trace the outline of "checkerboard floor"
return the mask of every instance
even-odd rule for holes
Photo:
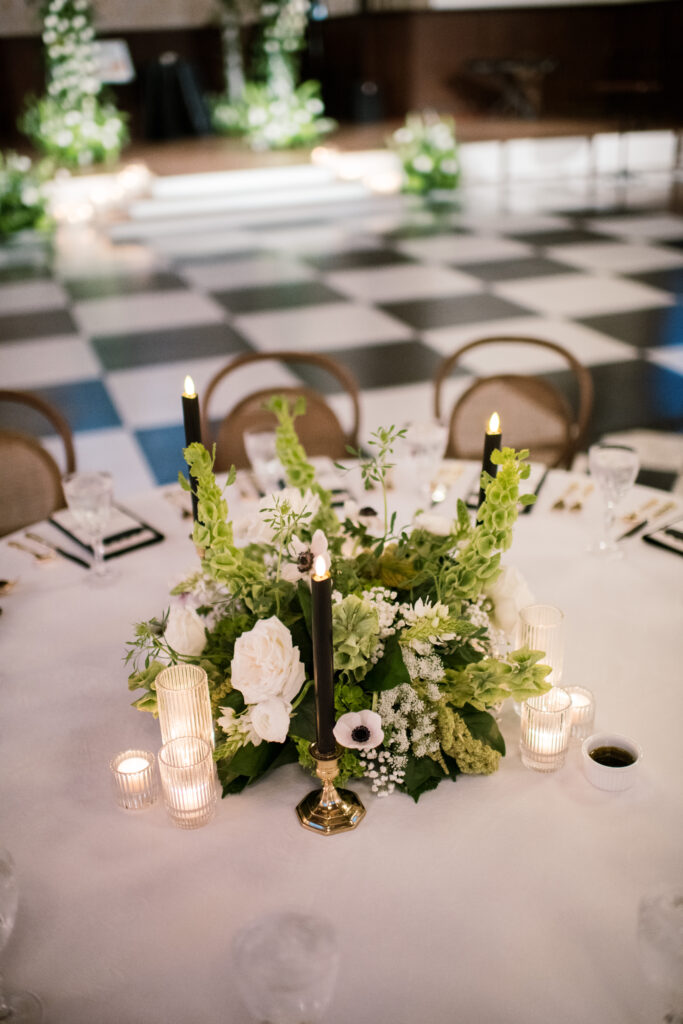
[[[119,242],[86,228],[71,229],[60,240],[51,259],[0,251],[0,362],[3,387],[32,389],[61,408],[74,430],[79,467],[111,469],[119,496],[178,477],[183,439],[180,395],[185,374],[192,374],[200,394],[211,376],[234,354],[245,351],[278,352],[290,348],[327,353],[350,367],[362,389],[362,437],[379,425],[430,416],[432,399],[431,379],[441,358],[466,341],[496,333],[534,335],[561,343],[591,368],[597,391],[591,438],[637,428],[683,431],[683,217],[652,208],[486,216],[423,208],[379,198],[336,209],[291,211],[288,218],[231,225],[229,219],[131,225]],[[215,405],[217,414],[257,387],[304,381],[326,391],[343,420],[348,419],[347,399],[317,373],[277,363],[241,371]],[[518,370],[549,377],[567,391],[571,381],[546,352],[520,363],[519,354],[499,351],[490,358],[475,353],[448,388],[453,400],[476,372]]]

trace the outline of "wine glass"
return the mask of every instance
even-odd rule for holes
[[[339,964],[339,954],[335,930],[330,922],[318,916],[289,911],[268,914],[248,924],[238,932],[233,941],[233,956],[237,984],[244,1003],[255,1021],[271,1024],[319,1024],[332,998]]]
[[[12,931],[16,918],[18,903],[18,889],[13,859],[8,851],[0,846],[0,952],[4,949]],[[6,1021],[12,1024],[38,1024],[42,1019],[42,1004],[34,994],[27,992],[19,992],[9,993],[5,991],[2,975],[0,975],[0,1021]]]
[[[89,575],[89,583],[96,585],[108,584],[116,577],[104,560],[104,532],[110,515],[113,495],[113,481],[110,473],[90,471],[72,473],[63,478],[63,487],[68,506],[76,521],[87,537],[93,550],[93,558]]]
[[[624,555],[614,538],[615,509],[621,499],[632,486],[638,474],[639,460],[637,452],[629,446],[597,443],[589,447],[589,468],[603,494],[605,506],[603,537],[598,543],[590,548],[593,552],[620,558]]]
[[[639,905],[637,931],[639,956],[645,975],[662,996],[664,1003],[662,1020],[668,1024],[683,1024],[683,886],[661,889],[642,898]]]
[[[448,428],[437,420],[413,421],[407,425],[406,430],[403,460],[401,466],[402,471],[413,480],[421,499],[432,501],[432,483],[445,452],[448,438]]]
[[[265,496],[276,492],[281,486],[281,481],[285,475],[283,467],[277,455],[276,446],[276,431],[248,430],[243,433],[243,440],[246,453],[252,468],[253,474],[259,489]]]

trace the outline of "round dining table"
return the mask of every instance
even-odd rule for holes
[[[164,541],[116,558],[117,580],[106,588],[89,587],[83,567],[59,557],[47,566],[0,541],[0,575],[18,582],[1,599],[0,841],[14,856],[21,891],[17,923],[0,963],[10,988],[29,988],[43,1000],[46,1022],[65,1024],[247,1024],[231,950],[235,933],[263,915],[289,909],[326,918],[336,929],[341,965],[326,1024],[644,1024],[661,1020],[658,997],[640,968],[636,928],[639,899],[654,888],[683,880],[683,561],[677,554],[642,542],[642,532],[623,541],[623,560],[604,559],[586,552],[599,520],[599,495],[592,494],[581,509],[553,508],[573,477],[551,470],[530,513],[520,515],[504,564],[518,567],[537,600],[561,607],[567,623],[563,683],[590,688],[596,703],[595,729],[630,736],[644,751],[633,787],[620,793],[596,789],[583,774],[580,743],[573,739],[563,768],[546,774],[525,768],[519,755],[519,718],[509,700],[499,717],[508,752],[493,776],[459,776],[414,801],[401,792],[379,799],[365,780],[352,783],[368,812],[355,831],[324,838],[302,829],[295,808],[314,785],[297,764],[283,767],[243,792],[220,800],[213,822],[189,832],[173,826],[161,799],[147,811],[122,811],[113,799],[108,761],[123,749],[158,750],[162,743],[157,719],[132,707],[124,655],[136,622],[163,614],[171,587],[198,564],[187,520],[164,487],[129,499],[126,506],[163,533]],[[635,487],[623,508],[641,507],[655,493]],[[233,486],[228,493],[232,510],[248,514],[250,504]],[[41,524],[45,536],[60,537],[49,524]]]

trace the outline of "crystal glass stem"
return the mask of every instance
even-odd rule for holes
[[[92,541],[93,553],[93,558],[91,570],[94,575],[98,577],[102,577],[106,575],[107,569],[104,558],[104,547],[103,534],[99,533],[97,537],[93,537]]]

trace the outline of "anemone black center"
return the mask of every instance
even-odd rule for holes
[[[311,551],[307,550],[298,555],[297,565],[300,572],[305,573],[310,571],[313,567],[314,557]]]
[[[370,737],[370,731],[368,727],[364,725],[358,725],[352,731],[351,736],[354,742],[363,743],[367,741]]]

